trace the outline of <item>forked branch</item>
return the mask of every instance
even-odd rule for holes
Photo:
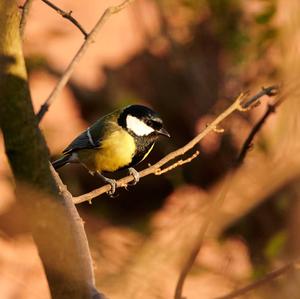
[[[47,0],[40,0],[42,1],[54,10],[64,18],[65,18],[75,25],[82,33],[86,39],[88,35],[88,34],[83,27],[72,15],[72,11],[69,11],[67,12],[61,9],[57,6],[51,2]]]
[[[37,114],[38,121],[40,122],[45,114],[48,110],[50,106],[57,97],[63,88],[69,80],[75,68],[91,44],[93,43],[96,36],[99,31],[103,26],[108,19],[114,14],[118,13],[135,0],[124,0],[121,4],[107,8],[99,19],[94,27],[88,35],[87,35],[85,40],[75,55],[66,69],[58,82],[42,106]]]

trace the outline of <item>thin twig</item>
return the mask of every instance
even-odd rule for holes
[[[244,143],[236,160],[235,163],[234,167],[238,167],[242,164],[249,149],[251,148],[252,144],[254,138],[261,129],[264,124],[270,115],[275,112],[276,108],[281,104],[286,97],[285,95],[281,95],[283,96],[278,96],[276,101],[273,103],[268,105],[267,109],[263,115],[260,119],[254,126],[250,132]],[[263,88],[263,90],[266,90],[268,95],[271,96],[277,95],[279,90],[278,86],[274,86],[273,90],[269,88]]]
[[[216,299],[230,299],[238,297],[244,295],[249,292],[260,287],[265,284],[292,270],[299,270],[299,266],[297,262],[291,262],[287,264],[278,269],[275,270],[265,275],[263,278],[243,287],[243,288],[239,289],[228,294],[227,295],[215,298]]]
[[[72,11],[67,12],[61,9],[51,2],[47,0],[40,0],[42,1],[46,4],[53,9],[64,18],[65,18],[75,25],[82,33],[83,34],[86,39],[88,35],[88,34],[82,26],[72,15]]]
[[[55,87],[47,99],[41,107],[37,115],[38,121],[40,122],[52,103],[57,97],[70,78],[75,68],[84,54],[87,50],[90,45],[94,42],[94,39],[99,31],[105,23],[112,15],[117,13],[122,10],[134,0],[124,0],[121,4],[107,8],[99,19],[94,27],[88,35],[82,45],[73,58]]]
[[[242,107],[245,109],[246,109],[250,108],[253,104],[257,103],[259,98],[260,98],[264,95],[266,95],[270,97],[273,96],[277,95],[279,90],[279,86],[277,85],[273,85],[275,86],[266,87],[268,88],[262,87],[262,90],[254,96],[249,99],[249,100],[242,103]]]
[[[234,172],[230,171],[224,180],[224,182],[220,192],[217,197],[213,199],[208,211],[207,216],[199,231],[198,236],[194,245],[187,259],[182,268],[176,285],[174,299],[182,299],[183,286],[187,276],[191,269],[202,247],[203,242],[205,234],[209,226],[212,221],[214,216],[217,212],[226,198],[228,192],[230,188],[233,181],[233,173]],[[254,137],[262,127],[268,117],[274,110],[276,104],[271,105],[269,104],[267,111],[256,125],[255,125],[246,139],[236,160],[233,166],[237,167],[241,165],[244,160],[252,142]],[[267,88],[262,88],[262,90],[258,93],[246,101],[241,103],[242,111],[246,111],[250,109],[255,106],[263,95],[273,96],[278,94],[278,86],[272,86]],[[279,103],[278,99],[276,103]]]
[[[25,28],[29,11],[31,7],[33,0],[26,0],[22,6],[20,6],[18,7],[22,10],[20,22],[20,34],[22,38],[24,36]]]
[[[171,170],[175,169],[175,168],[191,162],[193,160],[201,153],[197,150],[195,153],[186,159],[183,160],[181,159],[169,166],[163,169],[157,169],[155,173],[153,174],[157,175],[161,175]]]
[[[184,146],[172,152],[167,155],[162,159],[153,165],[141,171],[139,174],[141,178],[146,176],[150,174],[155,174],[156,171],[169,162],[184,154],[191,149],[196,145],[209,133],[215,130],[222,121],[235,111],[244,111],[245,107],[249,108],[249,106],[242,106],[245,98],[245,94],[241,94],[234,102],[231,106],[230,106],[222,113],[198,135]],[[108,183],[107,185],[103,186],[83,195],[73,198],[76,204],[81,203],[86,201],[91,202],[92,199],[100,195],[109,191],[111,187]],[[250,98],[246,103],[251,103],[251,107],[261,96],[269,94],[270,90],[275,90],[275,87],[269,87],[259,92],[259,98],[256,93],[256,95]],[[117,187],[125,186],[133,180],[133,176],[129,175],[117,181]],[[255,100],[252,99],[255,98]]]
[[[261,129],[264,124],[270,115],[275,112],[275,107],[273,104],[269,104],[266,111],[260,119],[255,125],[252,129],[244,143],[240,151],[238,158],[237,158],[235,163],[235,167],[239,167],[243,162],[247,153],[251,147],[254,138]]]

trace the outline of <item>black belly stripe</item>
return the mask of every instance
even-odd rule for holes
[[[129,167],[136,165],[142,161],[145,157],[145,155],[147,155],[153,144],[150,144],[150,145],[144,148],[143,151],[136,154],[134,156],[131,163],[130,162],[131,166]]]
[[[118,169],[118,171],[123,170],[128,168],[133,167],[140,163],[148,153],[148,152],[153,144],[150,144],[150,145],[141,152],[141,151],[136,153],[133,157],[132,162],[127,165]]]
[[[149,152],[149,151],[153,146],[155,142],[153,139],[149,140],[145,140],[145,138],[141,138],[140,136],[139,140],[136,140],[136,145],[137,147],[135,155],[133,157],[131,162],[127,165],[118,169],[119,170],[117,171],[126,169],[132,167],[133,167],[140,163],[145,157]]]

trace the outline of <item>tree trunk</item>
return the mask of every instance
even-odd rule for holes
[[[59,190],[51,173],[48,160],[48,152],[45,142],[37,124],[37,120],[34,113],[29,90],[19,31],[19,14],[16,0],[1,0],[0,5],[0,124],[3,132],[6,152],[16,181],[18,200],[23,207],[32,229],[32,233],[38,249],[46,274],[52,297],[56,299],[61,298],[97,298],[101,297],[94,287],[94,278],[90,254],[82,222],[66,190]]]

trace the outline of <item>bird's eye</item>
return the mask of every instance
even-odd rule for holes
[[[152,120],[148,120],[147,123],[147,125],[151,127],[155,130],[158,130],[162,128],[162,123],[161,123],[157,121]]]

